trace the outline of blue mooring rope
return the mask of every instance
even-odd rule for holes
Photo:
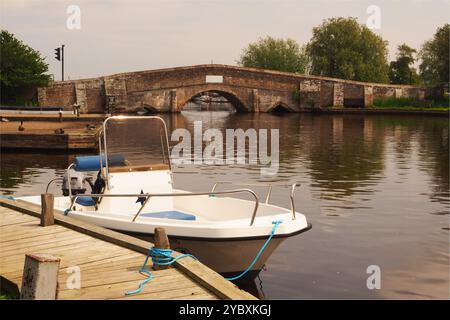
[[[146,267],[149,258],[153,259],[152,260],[153,266],[159,265],[164,266],[171,265],[176,261],[180,259],[188,256],[196,260],[198,260],[193,255],[189,254],[182,254],[176,257],[172,257],[172,249],[163,249],[152,247],[149,251],[143,264],[139,271],[139,272],[144,273],[148,275],[147,279],[146,279],[140,283],[138,289],[125,293],[127,295],[131,295],[136,294],[141,292],[146,283],[147,283],[155,277]]]
[[[278,227],[282,222],[281,220],[278,220],[271,223],[275,225],[274,226],[270,234],[270,235],[257,254],[254,259],[248,267],[240,274],[236,276],[232,277],[225,277],[226,280],[233,281],[239,279],[245,275],[248,271],[250,271],[253,266],[257,261],[264,250],[270,241],[273,237]]]
[[[143,264],[139,271],[148,275],[147,279],[146,279],[140,283],[138,289],[126,293],[126,295],[131,295],[136,294],[141,292],[146,284],[154,278],[153,274],[145,268],[150,257],[154,266],[159,265],[171,265],[176,261],[187,256],[191,257],[196,260],[198,259],[190,254],[182,254],[176,257],[172,257],[172,249],[161,249],[152,247],[149,251]],[[231,281],[237,280],[242,277],[253,267],[268,244],[273,237],[277,229],[282,222],[281,220],[271,222],[274,226],[268,238],[256,255],[254,259],[248,267],[240,274],[236,276],[232,277],[227,277],[224,279]]]

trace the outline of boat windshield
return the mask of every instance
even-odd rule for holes
[[[170,169],[170,160],[168,150],[167,130],[164,121],[159,117],[135,117],[119,116],[107,118],[104,123],[103,138],[100,147],[100,152],[107,155],[107,161],[105,165],[109,171],[143,171],[159,169]]]

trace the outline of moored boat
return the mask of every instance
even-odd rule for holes
[[[83,221],[152,241],[154,229],[162,226],[168,234],[172,249],[180,252],[192,254],[205,264],[221,274],[244,281],[250,280],[255,277],[278,246],[287,238],[306,231],[311,227],[303,214],[295,211],[294,204],[294,192],[297,184],[292,184],[289,194],[291,209],[284,208],[270,204],[271,185],[265,200],[261,202],[253,190],[246,188],[238,188],[217,190],[219,182],[214,185],[212,189],[204,192],[191,192],[175,189],[171,165],[166,123],[160,117],[133,117],[115,116],[105,120],[99,140],[99,156],[78,156],[67,169],[63,184],[63,196],[55,198],[55,211]],[[40,197],[21,197],[22,201],[40,204]],[[246,200],[234,196],[247,195],[252,199]],[[91,192],[87,193],[86,183],[90,185]],[[244,270],[248,270],[243,277],[238,277]]]

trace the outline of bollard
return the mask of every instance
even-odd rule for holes
[[[43,193],[45,194],[41,194],[41,214],[40,221],[41,219],[40,225],[44,227],[49,226],[54,224],[54,195],[50,193]]]
[[[159,249],[170,249],[170,245],[167,234],[166,233],[164,228],[158,227],[156,227],[154,233],[154,246]],[[159,270],[166,269],[170,266],[164,266],[156,265],[158,266],[153,266],[154,270]]]

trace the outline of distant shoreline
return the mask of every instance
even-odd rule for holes
[[[420,115],[449,117],[450,113],[450,110],[441,110],[411,109],[404,108],[406,109],[395,108],[391,109],[387,108],[320,108],[322,109],[303,110],[300,112],[310,112],[320,114],[322,113],[327,114],[368,114],[403,115]]]
[[[362,114],[379,115],[424,115],[429,116],[450,117],[450,110],[430,110],[422,109],[378,108],[313,108],[315,109],[307,108],[303,108],[296,112],[291,113],[333,114],[357,114],[364,115]],[[4,113],[0,112],[0,117],[5,118],[11,121],[52,121],[59,122],[59,116],[56,114],[40,114],[12,113],[13,112]],[[73,121],[77,122],[79,121],[84,122],[88,121],[95,122],[101,122],[108,117],[104,114],[82,114],[78,117],[72,114],[65,114],[62,118],[62,122]],[[165,114],[163,113],[156,113],[151,115]],[[292,112],[285,112],[286,116]],[[209,111],[197,111],[200,112],[211,112]]]

